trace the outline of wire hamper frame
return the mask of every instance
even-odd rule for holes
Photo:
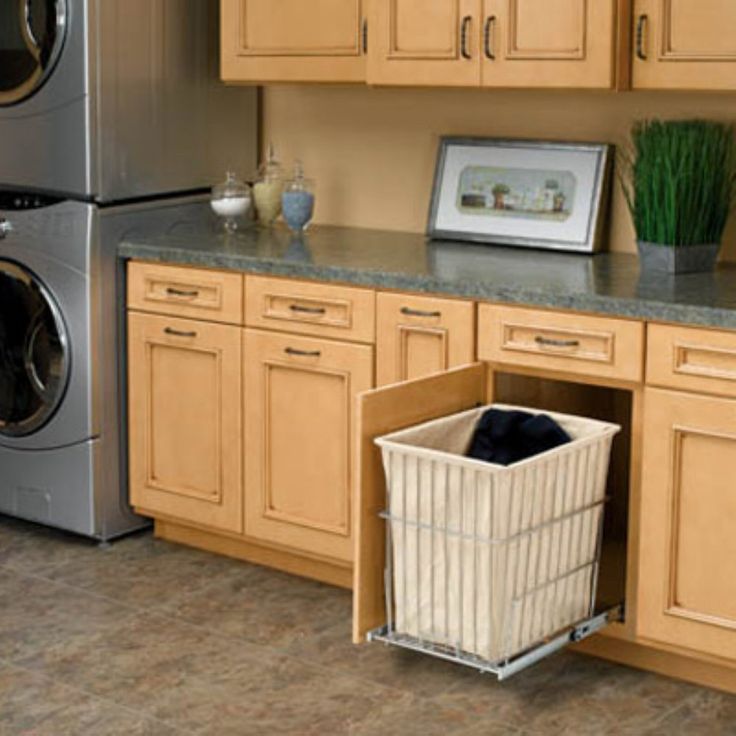
[[[464,664],[504,679],[573,641],[581,640],[623,615],[621,606],[596,614],[595,602],[602,543],[606,480],[613,436],[621,429],[617,425],[563,414],[547,413],[569,432],[572,442],[510,466],[499,466],[463,457],[477,420],[489,407],[480,407],[375,439],[382,451],[387,483],[388,509],[380,514],[386,520],[386,567],[385,571],[386,625],[369,633],[367,638]],[[492,405],[502,409],[522,408]]]

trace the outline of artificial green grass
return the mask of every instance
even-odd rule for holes
[[[623,157],[622,182],[639,240],[662,245],[677,246],[720,243],[726,223],[736,201],[736,139],[734,126],[701,120],[669,121],[638,121],[632,128],[632,150]]]

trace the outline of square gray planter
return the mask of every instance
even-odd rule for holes
[[[715,266],[720,248],[720,244],[709,244],[685,246],[668,246],[638,241],[638,247],[641,269],[647,271],[653,271],[671,274],[678,274],[713,271]]]

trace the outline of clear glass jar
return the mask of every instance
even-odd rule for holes
[[[234,172],[227,172],[225,181],[213,187],[211,197],[211,206],[214,212],[224,220],[224,225],[227,232],[231,233],[237,230],[241,221],[247,217],[251,207],[251,192],[249,186],[238,178]]]
[[[253,187],[253,194],[258,223],[267,227],[271,226],[281,213],[282,203],[282,194],[284,187],[284,172],[276,157],[274,147],[270,143],[267,161],[263,163],[259,170],[257,179]]]
[[[302,163],[298,160],[295,164],[293,178],[286,182],[282,196],[282,213],[288,227],[295,232],[302,232],[308,227],[313,217],[315,197],[314,192],[314,182],[304,176]]]

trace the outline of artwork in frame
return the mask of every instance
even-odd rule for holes
[[[428,234],[434,240],[459,240],[589,253],[600,249],[608,193],[613,146],[601,144],[474,138],[441,138],[429,219]]]

